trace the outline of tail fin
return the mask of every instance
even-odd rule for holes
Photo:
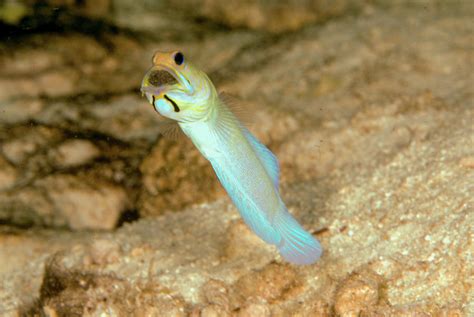
[[[318,260],[323,252],[320,244],[311,234],[304,230],[301,226],[284,207],[274,218],[273,226],[277,232],[281,235],[281,240],[278,246],[281,255],[289,262],[299,265],[307,265],[312,264]]]

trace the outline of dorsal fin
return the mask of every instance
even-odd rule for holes
[[[272,180],[276,189],[279,190],[279,164],[275,155],[264,145],[257,140],[245,126],[245,122],[251,122],[249,113],[235,97],[225,93],[220,93],[219,96],[222,103],[222,108],[223,112],[220,118],[221,122],[218,123],[221,125],[226,126],[228,121],[235,120],[236,117],[240,123],[239,125],[242,132],[254,150],[267,173]]]
[[[278,192],[279,186],[279,165],[278,160],[274,154],[264,145],[257,140],[245,127],[242,127],[244,135],[251,145],[259,158],[266,171],[272,180]]]

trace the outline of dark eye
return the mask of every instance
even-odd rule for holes
[[[174,57],[174,60],[177,65],[181,65],[184,61],[184,57],[182,53],[181,52],[177,52]]]

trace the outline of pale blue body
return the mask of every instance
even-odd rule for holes
[[[182,130],[193,142],[200,151],[211,163],[221,183],[226,190],[247,224],[258,236],[268,243],[276,245],[285,259],[296,264],[312,264],[321,256],[321,247],[318,241],[302,228],[286,209],[281,199],[278,188],[279,167],[276,157],[263,145],[221,104],[210,120],[186,123],[180,123]]]

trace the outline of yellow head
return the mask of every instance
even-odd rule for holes
[[[208,115],[212,104],[218,99],[218,95],[212,83],[206,74],[198,69],[191,63],[185,59],[184,55],[178,51],[171,52],[156,52],[153,57],[152,61],[153,65],[144,76],[141,87],[142,93],[146,96],[148,100],[161,115],[180,122],[191,122],[205,119]]]

